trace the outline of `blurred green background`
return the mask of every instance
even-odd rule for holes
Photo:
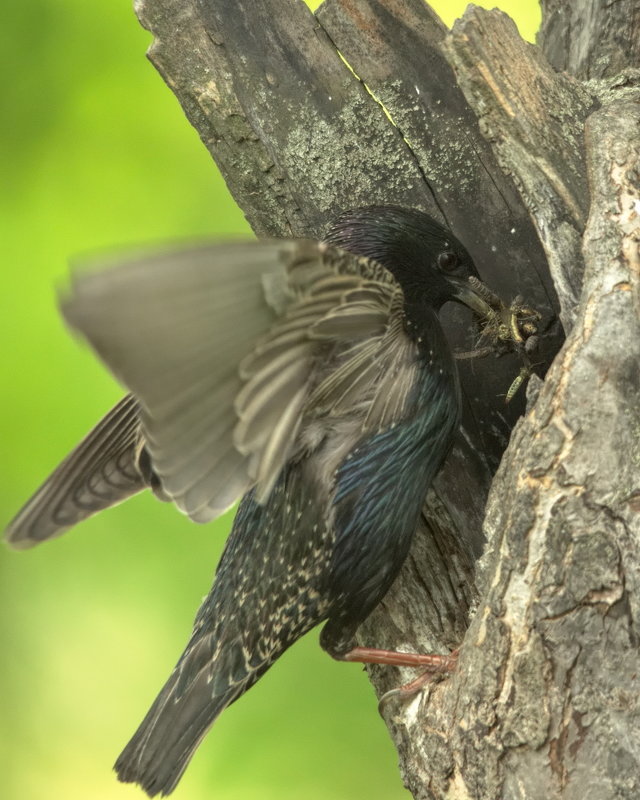
[[[95,249],[195,235],[250,234],[243,217],[170,91],[143,56],[151,38],[137,23],[128,0],[94,4],[78,0],[33,0],[5,6],[0,34],[0,59],[5,59],[0,115],[2,287],[0,337],[2,354],[0,524],[4,526],[26,497],[122,393],[94,358],[67,333],[56,310],[55,287],[65,281],[69,256]],[[7,800],[121,800],[143,796],[138,789],[118,784],[109,767],[142,718],[186,642],[197,606],[207,590],[231,519],[200,527],[148,496],[140,496],[81,525],[69,535],[27,553],[0,550],[0,795]],[[336,664],[319,649],[314,632],[285,655],[248,695],[224,713],[200,749],[175,795],[186,800],[270,800],[408,797],[397,772],[395,752],[377,712],[373,691],[358,666]],[[515,17],[523,34],[532,40],[540,18],[535,0],[494,3]],[[465,2],[433,2],[447,24],[464,11]]]

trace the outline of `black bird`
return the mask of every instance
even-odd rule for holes
[[[58,468],[11,523],[6,537],[14,547],[28,547],[54,536],[88,516],[148,487],[199,523],[212,520],[243,496],[210,593],[198,611],[191,639],[163,689],[115,766],[120,780],[139,783],[150,796],[171,793],[205,733],[223,709],[243,694],[294,641],[325,619],[320,645],[337,659],[430,665],[430,658],[354,647],[355,630],[385,595],[407,555],[426,491],[448,452],[460,417],[460,392],[455,363],[438,320],[438,310],[449,300],[461,301],[483,315],[490,309],[478,289],[477,272],[466,249],[449,231],[420,211],[380,205],[342,214],[323,243],[304,240],[219,244],[139,259],[76,277],[62,312],[130,391]]]

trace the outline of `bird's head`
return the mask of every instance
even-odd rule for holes
[[[490,309],[486,301],[469,283],[469,278],[478,274],[470,255],[460,241],[446,228],[422,211],[395,206],[369,206],[345,212],[333,223],[325,239],[328,243],[362,256],[376,260],[388,269],[401,284],[407,305],[426,303],[437,311],[445,303],[452,300],[463,303],[484,316]]]

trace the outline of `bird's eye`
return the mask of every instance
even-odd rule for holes
[[[458,257],[456,253],[451,251],[446,251],[439,254],[438,259],[438,265],[441,270],[446,271],[452,271],[457,267],[459,262]]]

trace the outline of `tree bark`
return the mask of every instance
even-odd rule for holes
[[[345,208],[374,203],[395,203],[422,208],[447,224],[466,243],[485,281],[506,298],[520,294],[543,313],[539,375],[529,387],[526,415],[523,396],[506,407],[503,396],[520,367],[514,357],[459,362],[466,404],[461,434],[449,459],[429,494],[411,555],[389,594],[358,632],[362,644],[421,651],[462,647],[458,671],[406,704],[386,705],[385,718],[398,749],[404,781],[416,798],[634,798],[640,796],[639,696],[636,677],[640,575],[640,73],[631,69],[638,57],[638,0],[617,3],[613,13],[605,0],[546,0],[539,50],[521,41],[511,20],[499,12],[470,8],[450,34],[423,0],[326,0],[315,16],[298,0],[136,0],[137,15],[155,38],[149,53],[219,167],[257,235],[321,237],[331,219]],[[470,349],[468,317],[453,311],[443,321],[454,347]],[[379,666],[369,673],[379,694],[416,674]]]
[[[640,4],[635,0],[583,0],[576,2],[569,0],[541,0],[543,19],[538,41],[550,64],[559,71],[566,71],[581,79],[602,78],[612,78],[632,65],[640,63]]]

